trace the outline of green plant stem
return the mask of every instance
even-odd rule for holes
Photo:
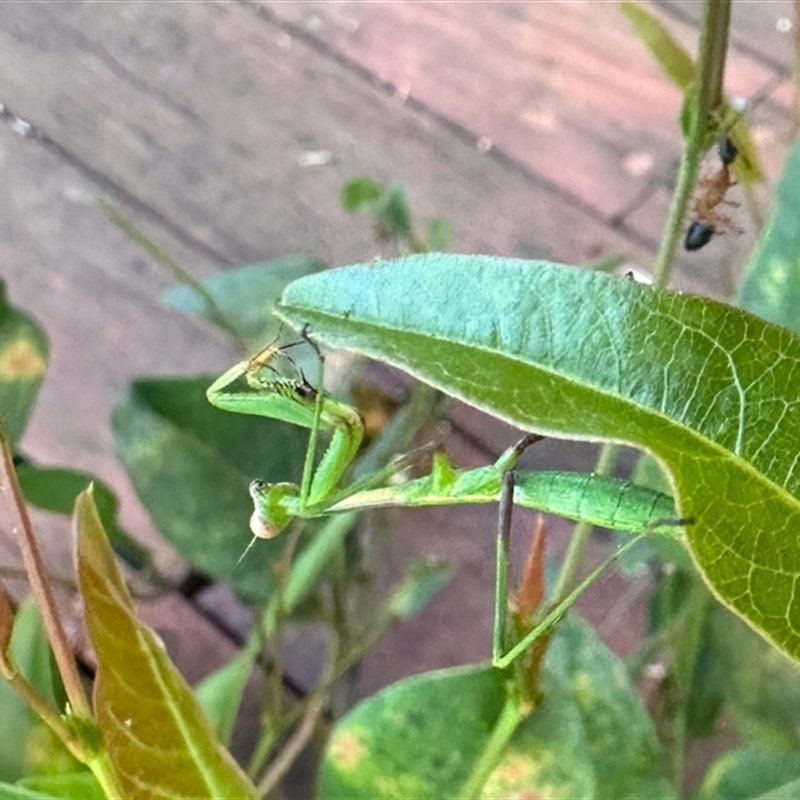
[[[730,0],[705,0],[695,81],[685,97],[685,112],[689,121],[675,190],[653,269],[653,286],[661,290],[667,286],[683,226],[697,179],[700,162],[708,146],[709,135],[716,131],[719,123],[714,116],[723,106],[723,80],[727,46],[730,15]]]
[[[124,798],[125,796],[119,784],[116,771],[108,753],[103,747],[95,756],[85,762],[100,785],[106,798]]]
[[[695,82],[688,92],[685,102],[690,125],[684,143],[677,181],[660,245],[653,267],[653,287],[661,290],[667,286],[697,177],[701,160],[708,146],[709,135],[718,130],[718,122],[714,116],[723,106],[723,82],[730,15],[730,0],[705,0]],[[579,524],[575,527],[558,579],[553,599],[556,604],[567,594],[574,580],[591,533],[591,526]],[[616,445],[608,443],[602,447],[595,470],[596,474],[607,475],[613,470],[618,450]]]
[[[12,533],[20,550],[30,586],[40,611],[49,642],[61,676],[68,699],[74,714],[88,722],[93,719],[92,710],[83,688],[66,634],[60,620],[53,593],[49,584],[43,561],[36,542],[33,530],[15,473],[11,452],[4,432],[0,428],[0,491],[8,494],[12,511]]]
[[[463,800],[469,800],[481,796],[481,792],[492,771],[496,768],[500,757],[517,728],[527,715],[513,696],[509,695],[486,745],[466,782],[457,795]]]
[[[47,703],[29,682],[6,657],[5,652],[0,652],[0,674],[59,739],[75,758],[89,767],[108,798],[122,797],[115,770],[105,750],[92,747],[78,731],[66,721],[64,717]]]
[[[257,785],[259,796],[266,796],[277,784],[286,773],[308,743],[314,733],[318,721],[325,707],[327,699],[327,692],[316,691],[307,703],[300,723]],[[328,681],[323,678],[323,682],[327,685]]]

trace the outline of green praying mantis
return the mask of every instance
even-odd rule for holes
[[[511,503],[560,516],[574,521],[641,535],[652,533],[675,535],[685,523],[677,518],[672,497],[627,481],[593,474],[546,471],[518,471],[513,469],[524,450],[543,436],[530,433],[503,453],[493,465],[470,469],[455,469],[444,453],[435,450],[429,475],[397,484],[389,481],[400,473],[409,459],[401,457],[370,476],[343,487],[339,486],[357,454],[365,432],[359,411],[311,385],[295,365],[295,377],[286,377],[273,365],[281,357],[294,363],[285,350],[304,341],[312,346],[322,364],[322,353],[304,329],[301,341],[279,347],[273,343],[250,359],[237,364],[217,379],[206,392],[212,405],[228,411],[268,417],[310,429],[310,437],[301,484],[252,481],[249,489],[255,507],[250,522],[253,537],[242,558],[258,538],[273,538],[295,519],[311,519],[334,513],[393,506],[412,507],[500,502],[495,589],[495,618],[491,663],[502,668],[513,662],[537,637],[548,632],[590,582],[616,557],[640,538],[633,538],[555,605],[522,640],[504,653],[506,578]],[[332,439],[315,469],[314,463],[319,431],[329,431]]]

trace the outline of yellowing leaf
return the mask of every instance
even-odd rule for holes
[[[130,595],[120,574],[95,508],[91,488],[78,495],[75,513],[77,573],[86,613],[86,625],[96,652],[98,665],[94,689],[94,708],[104,745],[117,772],[120,785],[127,797],[173,800],[177,798],[257,798],[256,790],[216,738],[190,688],[168,657],[162,644],[148,627],[137,619]]]

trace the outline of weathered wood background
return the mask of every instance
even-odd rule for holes
[[[52,362],[23,449],[37,461],[86,468],[110,482],[123,497],[123,522],[159,554],[159,563],[178,577],[183,567],[155,535],[113,454],[108,418],[113,397],[136,375],[220,372],[235,357],[208,328],[161,308],[157,297],[169,278],[96,210],[95,197],[108,198],[197,275],[295,252],[317,256],[333,264],[369,259],[378,252],[367,225],[342,213],[338,198],[342,182],[358,174],[404,182],[419,217],[446,216],[455,224],[453,249],[584,262],[613,251],[646,270],[660,233],[678,152],[679,93],[663,78],[613,2],[270,2],[0,3],[0,270],[13,300],[43,322],[51,338]],[[489,650],[492,509],[397,513],[395,532],[386,546],[396,561],[414,552],[449,558],[459,566],[458,577],[425,614],[388,637],[366,662],[358,690],[365,694],[412,671],[484,658]],[[736,3],[727,91],[749,101],[747,113],[770,178],[777,175],[790,133],[792,34],[783,31],[792,3]],[[214,591],[191,602],[177,594],[148,607],[175,657],[193,680],[218,664],[232,648],[206,612],[229,601]],[[753,238],[720,236],[699,255],[682,256],[676,287],[726,297]],[[483,463],[513,438],[513,432],[465,408],[454,408],[453,417],[473,438],[451,441],[459,463]],[[621,610],[636,603],[638,589],[611,578],[598,588],[587,610],[609,635]],[[674,0],[654,4],[680,40],[693,50],[700,3]],[[54,571],[68,572],[67,532],[62,520],[38,516]],[[587,449],[571,444],[535,453],[536,463],[587,465]],[[633,625],[612,635],[619,651],[631,646]],[[297,679],[302,683],[307,651],[297,645]],[[330,152],[327,163],[309,165],[308,153]],[[0,552],[8,564],[14,557],[6,540]]]

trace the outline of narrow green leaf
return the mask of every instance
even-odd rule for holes
[[[11,686],[0,678],[0,743],[0,780],[14,781],[32,772],[35,767],[54,769],[55,762],[74,765],[74,760],[59,741],[37,719],[28,706]],[[59,697],[64,693],[60,686],[56,689],[57,678],[53,669],[50,648],[35,601],[28,597],[18,608],[8,649],[8,653],[11,663],[32,685],[42,698],[54,708],[64,708]],[[34,736],[39,737],[37,743],[32,742]]]
[[[49,797],[62,798],[66,800],[105,800],[105,795],[101,787],[92,773],[89,770],[61,775],[45,775],[32,777],[21,780],[18,785],[29,791],[39,792]]]
[[[60,514],[71,514],[78,494],[93,482],[95,500],[100,518],[115,552],[134,569],[141,570],[151,564],[150,552],[122,529],[117,520],[119,503],[115,494],[108,486],[89,473],[68,468],[54,467],[39,467],[24,463],[17,468],[17,475],[25,500],[36,507]]]
[[[430,601],[450,580],[453,574],[452,567],[445,563],[432,563],[421,557],[413,559],[407,566],[403,577],[392,593],[389,606],[391,613],[399,619],[410,619],[422,610]]]
[[[97,657],[97,670],[94,689],[94,706],[97,723],[105,746],[126,796],[156,798],[256,798],[255,789],[215,736],[190,688],[169,659],[162,644],[148,627],[137,619],[129,593],[117,567],[88,489],[78,497],[75,513],[76,549],[76,570],[86,613],[86,626]]]
[[[277,335],[277,326],[273,317],[267,312],[277,301],[286,285],[293,280],[321,269],[324,265],[322,261],[302,256],[288,256],[278,259],[217,273],[200,282],[216,307],[210,305],[208,299],[186,284],[176,286],[164,293],[162,300],[166,305],[188,314],[201,316],[217,325],[220,310],[228,321],[233,323],[243,339],[255,347],[265,344]]]
[[[0,781],[0,800],[61,800],[58,796],[52,794],[24,788],[17,784],[7,783]]]
[[[738,305],[770,321],[800,332],[800,227],[797,223],[800,213],[800,138],[790,151],[780,180],[777,187],[772,211],[758,243],[751,257],[737,296]]]
[[[692,521],[685,527],[695,560],[716,596],[789,654],[800,657],[800,555],[786,544],[800,536],[800,425],[796,424],[800,407],[800,339],[788,331],[712,300],[657,291],[632,281],[547,263],[487,257],[432,254],[330,271],[299,280],[287,288],[280,308],[283,317],[298,327],[307,322],[320,340],[394,364],[445,392],[520,427],[557,436],[631,444],[655,454],[671,473],[679,516]]]
[[[796,796],[792,794],[779,794],[777,790],[783,785],[800,777],[800,753],[794,752],[781,753],[753,748],[743,748],[725,753],[709,769],[696,796],[698,800],[749,800],[776,789],[776,795],[784,800]]]
[[[632,24],[639,37],[649,50],[667,76],[682,90],[686,90],[694,79],[695,69],[693,59],[661,22],[648,10],[638,3],[627,1],[621,3],[621,10]]]
[[[13,446],[18,442],[25,428],[45,373],[48,357],[48,345],[45,333],[31,317],[8,303],[4,281],[0,280],[0,418],[5,432]]]
[[[753,136],[746,120],[740,113],[736,111],[726,102],[724,106],[724,117],[726,121],[731,120],[727,129],[727,135],[734,143],[738,150],[738,154],[732,166],[733,171],[737,181],[745,185],[752,185],[765,179]]]
[[[273,585],[269,564],[285,547],[281,539],[261,542],[237,565],[251,535],[248,526],[253,507],[248,492],[249,481],[257,477],[270,481],[299,479],[304,458],[307,433],[302,429],[265,419],[219,411],[208,403],[205,392],[212,378],[139,380],[115,405],[112,421],[116,449],[140,498],[160,532],[194,568],[231,585],[245,598],[261,601],[269,597]]]
[[[246,647],[241,650],[222,667],[204,678],[195,688],[195,695],[220,741],[227,746],[230,740],[246,683],[252,669],[254,661],[259,651],[257,639],[253,639]]]

